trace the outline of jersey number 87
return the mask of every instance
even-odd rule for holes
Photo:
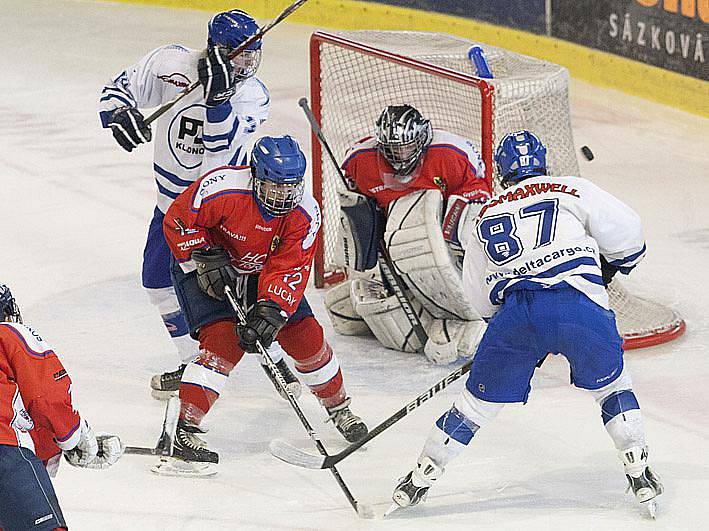
[[[477,235],[484,248],[489,259],[497,265],[503,265],[521,256],[524,250],[523,241],[516,235],[517,229],[517,223],[514,215],[509,213],[503,213],[494,216],[483,218],[477,226]],[[551,199],[538,202],[520,209],[518,216],[521,220],[531,218],[536,218],[537,226],[534,249],[547,245],[552,242],[555,236],[558,210],[558,199]]]

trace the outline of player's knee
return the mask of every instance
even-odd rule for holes
[[[211,363],[215,365],[215,370],[228,373],[239,360],[243,357],[244,351],[238,346],[238,338],[236,333],[235,324],[229,320],[221,320],[204,326],[200,329],[199,336],[200,348],[201,352],[197,359],[209,359]]]
[[[501,409],[504,407],[503,403],[486,402],[474,396],[465,388],[454,402],[454,407],[471,422],[480,427],[484,426],[494,419]]]
[[[165,288],[146,288],[146,292],[151,303],[152,304],[157,307],[161,315],[165,315],[180,311],[180,308],[176,294],[173,285]]]
[[[609,395],[600,403],[601,409],[601,413],[604,424],[606,425],[617,416],[632,410],[639,410],[640,407],[636,397],[632,390],[625,390],[617,391]]]
[[[280,344],[283,348],[297,363],[311,365],[311,358],[323,355],[326,348],[329,349],[322,328],[317,320],[312,316],[307,316],[296,321],[289,321],[278,334],[277,339]]]

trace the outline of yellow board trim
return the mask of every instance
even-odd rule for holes
[[[290,17],[290,21],[324,28],[345,29],[415,30],[446,33],[504,48],[565,66],[573,76],[598,86],[612,88],[709,118],[709,82],[683,75],[619,56],[560,40],[464,18],[412,9],[350,0],[310,0]],[[289,5],[289,0],[242,0],[238,1],[210,0],[111,0],[127,3],[204,10],[217,12],[238,7],[258,18],[273,18]]]

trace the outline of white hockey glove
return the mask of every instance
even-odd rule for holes
[[[450,363],[460,358],[472,358],[487,326],[483,320],[463,321],[438,319],[433,321],[427,329],[429,338],[424,348],[424,353],[429,361],[438,364],[445,364]]]
[[[123,453],[123,447],[119,438],[114,435],[102,435],[96,436],[91,428],[85,420],[81,418],[80,438],[76,446],[72,449],[63,451],[65,459],[73,466],[83,468],[100,469],[104,469],[116,463]]]

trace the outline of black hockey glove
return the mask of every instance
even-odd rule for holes
[[[234,290],[239,275],[232,265],[230,257],[226,250],[221,247],[214,247],[207,249],[197,249],[191,252],[191,257],[196,264],[198,285],[202,291],[211,297],[220,300],[225,300],[225,286],[228,285]]]
[[[236,75],[234,67],[231,61],[228,57],[228,50],[221,47],[208,47],[206,57],[199,58],[198,67],[198,72],[199,80],[204,89],[205,104],[209,107],[215,107],[226,102],[234,95],[236,88]]]
[[[269,300],[261,300],[256,303],[247,316],[246,325],[237,325],[237,332],[240,338],[239,344],[243,348],[245,352],[257,353],[258,349],[256,345],[257,340],[260,341],[263,347],[267,348],[271,345],[279,331],[285,324],[287,320],[287,316],[277,303]]]
[[[603,282],[606,287],[610,284],[615,274],[618,272],[619,268],[609,263],[604,256],[601,255],[601,270]]]
[[[108,121],[108,123],[117,142],[126,150],[130,152],[140,144],[150,142],[152,135],[150,126],[144,122],[144,117],[137,108],[131,107],[121,107],[114,111]]]

